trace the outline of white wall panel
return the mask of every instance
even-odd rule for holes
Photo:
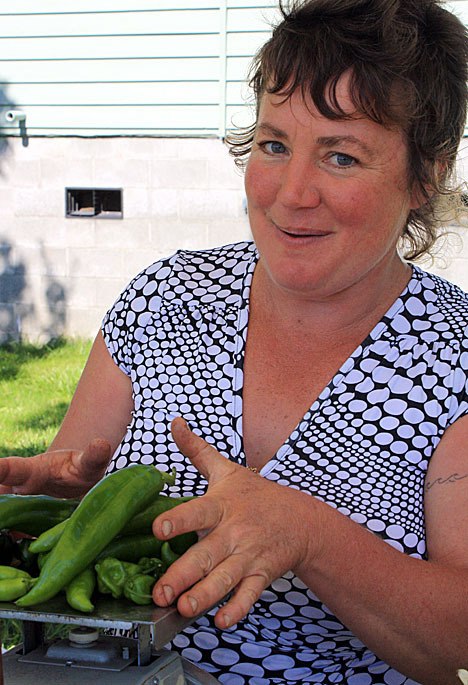
[[[156,132],[161,131],[167,134],[176,130],[182,132],[190,130],[215,134],[218,128],[218,105],[169,106],[139,105],[122,106],[117,104],[106,106],[96,105],[82,106],[38,107],[34,106],[28,107],[27,128],[31,133],[51,133],[55,130],[63,134],[68,131],[70,135],[76,135],[80,131],[114,134],[124,130],[128,133]],[[4,130],[8,130],[7,124]]]
[[[176,83],[169,81],[161,83],[152,82],[148,83],[136,82],[92,83],[86,84],[87,105],[92,106],[98,105],[107,106],[113,106],[119,104],[139,105],[194,104],[204,105],[208,104],[217,105],[219,98],[219,82],[204,82],[202,87],[200,81],[194,82]],[[66,83],[57,88],[57,84],[42,84],[12,85],[9,89],[9,95],[17,105],[22,107],[39,106],[48,107],[52,106],[73,105],[77,106],[81,104],[82,83]]]
[[[255,31],[270,31],[274,20],[278,15],[277,11],[274,7],[255,8],[251,6],[249,7],[227,9],[227,16],[229,31],[244,31],[247,29]]]
[[[47,62],[30,60],[20,61],[0,61],[0,82],[10,84],[10,90],[15,83],[25,83],[58,84],[69,82],[81,85],[87,82],[120,82],[154,80],[177,81],[184,80],[201,81],[219,79],[219,56],[210,57],[142,58],[137,60],[121,59],[52,60]],[[236,61],[234,68],[240,72],[240,68]]]
[[[150,57],[166,57],[170,56],[185,57],[198,57],[206,55],[217,55],[219,51],[219,34],[195,34],[193,35],[149,35],[129,36],[125,35],[115,36],[86,36],[78,38],[36,38],[0,39],[0,67],[3,60],[10,59],[47,60],[108,58],[131,59]]]
[[[9,5],[0,2],[0,135],[54,135],[65,135],[68,129],[70,135],[122,135],[145,131],[189,135],[217,134],[223,136],[232,111],[242,109],[247,92],[244,84],[251,56],[268,37],[273,16],[277,13],[275,0],[113,0],[82,0],[78,3],[64,3],[60,0],[23,0]],[[7,125],[1,111],[20,106],[26,113],[26,129]],[[138,122],[129,122],[129,110],[138,111]]]
[[[37,16],[44,14],[71,14],[123,11],[154,10],[169,10],[184,9],[195,11],[205,8],[217,8],[220,3],[216,0],[136,0],[132,3],[127,0],[81,0],[73,6],[70,2],[66,3],[61,0],[39,0],[17,0],[10,8],[4,0],[0,6],[0,15],[19,14],[25,15],[32,14]],[[236,0],[228,3],[237,5]],[[250,1],[245,4],[255,4]]]
[[[214,31],[218,31],[220,9],[216,8],[196,11],[178,10],[170,10],[166,11],[153,9],[144,11],[129,10],[124,12],[83,13],[40,14],[29,17],[22,15],[0,15],[1,34],[15,39],[20,37],[37,36],[53,37],[58,36],[70,36],[138,34],[149,33],[155,34],[164,33],[196,33]]]

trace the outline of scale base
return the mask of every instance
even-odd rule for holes
[[[88,666],[58,663],[40,663],[44,656],[42,648],[28,654],[29,659],[25,660],[21,647],[16,647],[3,655],[3,669],[5,685],[81,685],[95,684],[108,685],[219,685],[219,681],[211,675],[182,658],[175,652],[167,651],[156,654],[153,661],[145,666],[130,664],[123,670],[118,671]]]

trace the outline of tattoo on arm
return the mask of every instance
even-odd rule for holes
[[[440,477],[426,483],[425,490],[428,491],[436,485],[442,485],[451,484],[457,482],[466,478],[468,478],[468,473],[463,474],[461,475],[457,473],[453,473],[447,477]]]

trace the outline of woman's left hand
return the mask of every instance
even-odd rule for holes
[[[177,608],[183,616],[194,616],[205,612],[234,590],[233,596],[217,612],[215,622],[220,629],[229,627],[244,617],[266,587],[286,572],[312,560],[320,551],[320,539],[317,533],[321,528],[319,521],[321,503],[303,492],[276,484],[223,457],[212,446],[190,431],[183,419],[175,419],[172,426],[173,436],[181,452],[187,456],[209,483],[207,492],[204,496],[180,505],[156,518],[153,527],[154,534],[160,539],[167,540],[181,533],[196,530],[200,540],[171,566],[154,587],[153,598],[158,606],[168,606],[177,599]]]

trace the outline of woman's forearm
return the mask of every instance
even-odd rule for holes
[[[308,561],[307,557],[295,571],[320,599],[358,638],[384,661],[411,678],[426,685],[446,685],[458,683],[455,670],[468,665],[468,568],[454,568],[409,557],[327,505],[314,501],[320,508],[321,528],[325,532],[321,539],[319,555]]]

